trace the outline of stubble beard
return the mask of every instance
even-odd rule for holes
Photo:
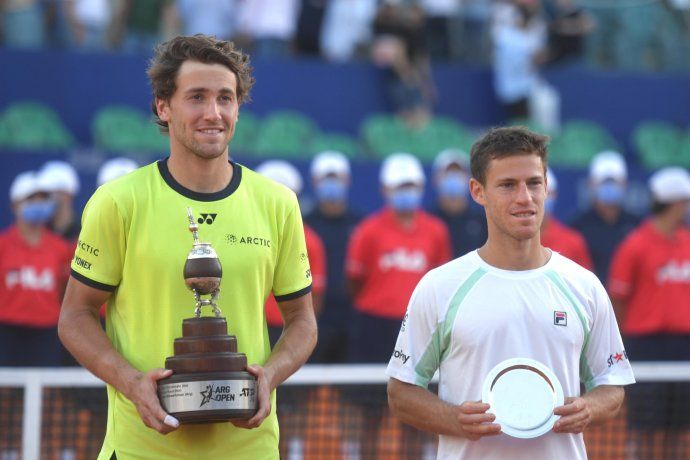
[[[197,141],[192,134],[182,129],[183,136],[175,136],[177,141],[188,151],[192,153],[197,158],[205,160],[211,160],[222,156],[228,149],[229,138],[228,143],[218,144],[204,144]]]

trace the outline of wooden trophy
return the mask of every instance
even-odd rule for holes
[[[198,231],[191,209],[186,208],[194,243],[185,263],[183,273],[186,285],[193,291],[196,301],[195,316],[183,320],[181,337],[174,340],[174,356],[166,358],[165,367],[174,371],[171,376],[158,381],[158,396],[165,411],[183,423],[208,423],[250,418],[257,412],[257,382],[255,377],[246,371],[247,363],[246,355],[237,351],[237,338],[228,334],[227,323],[216,303],[219,297],[222,268],[217,254],[210,244],[199,242]],[[216,316],[206,317],[201,316],[203,306],[211,306]],[[201,295],[211,295],[210,299],[202,299]]]

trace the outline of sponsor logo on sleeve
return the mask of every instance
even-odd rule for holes
[[[404,318],[403,318],[400,331],[405,333],[406,325],[409,315],[409,312],[410,311],[406,312]]]
[[[625,350],[624,350],[620,352],[616,352],[609,355],[607,362],[609,368],[616,364],[620,362],[626,361],[629,359]]]
[[[78,245],[77,245],[80,250],[88,254],[98,257],[100,253],[99,249],[81,240],[78,240]]]
[[[554,311],[554,325],[561,326],[567,326],[567,313],[563,311]]]
[[[395,350],[393,354],[393,358],[401,360],[403,364],[406,364],[410,357],[409,355],[404,354],[403,350],[402,349],[400,350]]]
[[[91,270],[92,263],[75,255],[74,258],[75,264],[87,270]]]

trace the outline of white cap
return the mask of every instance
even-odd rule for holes
[[[34,171],[26,171],[28,172],[23,172],[17,175],[10,186],[10,201],[13,203],[23,200],[40,191],[48,191],[42,185],[39,180],[39,174]]]
[[[312,179],[320,179],[330,174],[333,174],[339,176],[349,176],[351,171],[349,161],[342,153],[335,151],[324,151],[315,156],[311,163],[310,172]]]
[[[589,177],[592,182],[599,183],[609,179],[613,179],[619,181],[627,181],[627,166],[624,158],[620,153],[613,151],[604,151],[597,154],[591,161],[589,171]]]
[[[547,193],[554,192],[558,191],[558,181],[555,175],[551,169],[550,167],[547,167],[546,175],[547,181]]]
[[[683,167],[667,167],[661,169],[653,174],[650,178],[648,183],[653,197],[658,203],[671,203],[686,200],[690,200],[690,174]]]
[[[434,174],[445,171],[450,165],[455,164],[462,168],[462,169],[469,172],[470,166],[470,159],[468,155],[465,151],[458,149],[447,149],[440,152],[435,159],[432,167]]]
[[[43,187],[50,192],[59,191],[65,192],[75,196],[79,191],[80,183],[78,175],[73,166],[66,162],[62,161],[48,161],[41,169],[39,175],[39,179]]]
[[[103,163],[100,168],[97,175],[97,185],[99,186],[105,183],[127,174],[137,169],[139,166],[137,162],[131,159],[123,157],[118,157],[109,160]]]
[[[420,185],[425,184],[425,175],[421,164],[417,158],[407,153],[396,153],[387,157],[383,162],[380,173],[380,182],[387,187],[397,187],[406,183],[414,183]]]
[[[297,195],[301,192],[303,185],[302,177],[297,169],[293,165],[286,161],[282,160],[270,160],[262,163],[256,168],[256,172],[287,187]]]

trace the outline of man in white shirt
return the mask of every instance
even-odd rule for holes
[[[521,128],[497,128],[488,132],[472,147],[470,189],[473,199],[485,208],[488,227],[488,240],[484,246],[427,273],[413,292],[387,372],[391,378],[388,387],[390,410],[404,422],[423,430],[439,434],[438,458],[467,459],[587,459],[582,432],[590,425],[600,424],[614,417],[622,404],[624,392],[621,386],[635,382],[608,296],[596,276],[568,259],[540,245],[540,233],[546,193],[547,138]],[[550,368],[563,387],[566,402],[552,411],[560,418],[549,432],[536,438],[520,439],[503,434],[487,404],[480,403],[484,378],[498,364],[510,358],[526,358],[538,361]],[[437,369],[440,375],[438,396],[428,391],[427,386]],[[587,392],[580,396],[580,383],[584,384]]]

